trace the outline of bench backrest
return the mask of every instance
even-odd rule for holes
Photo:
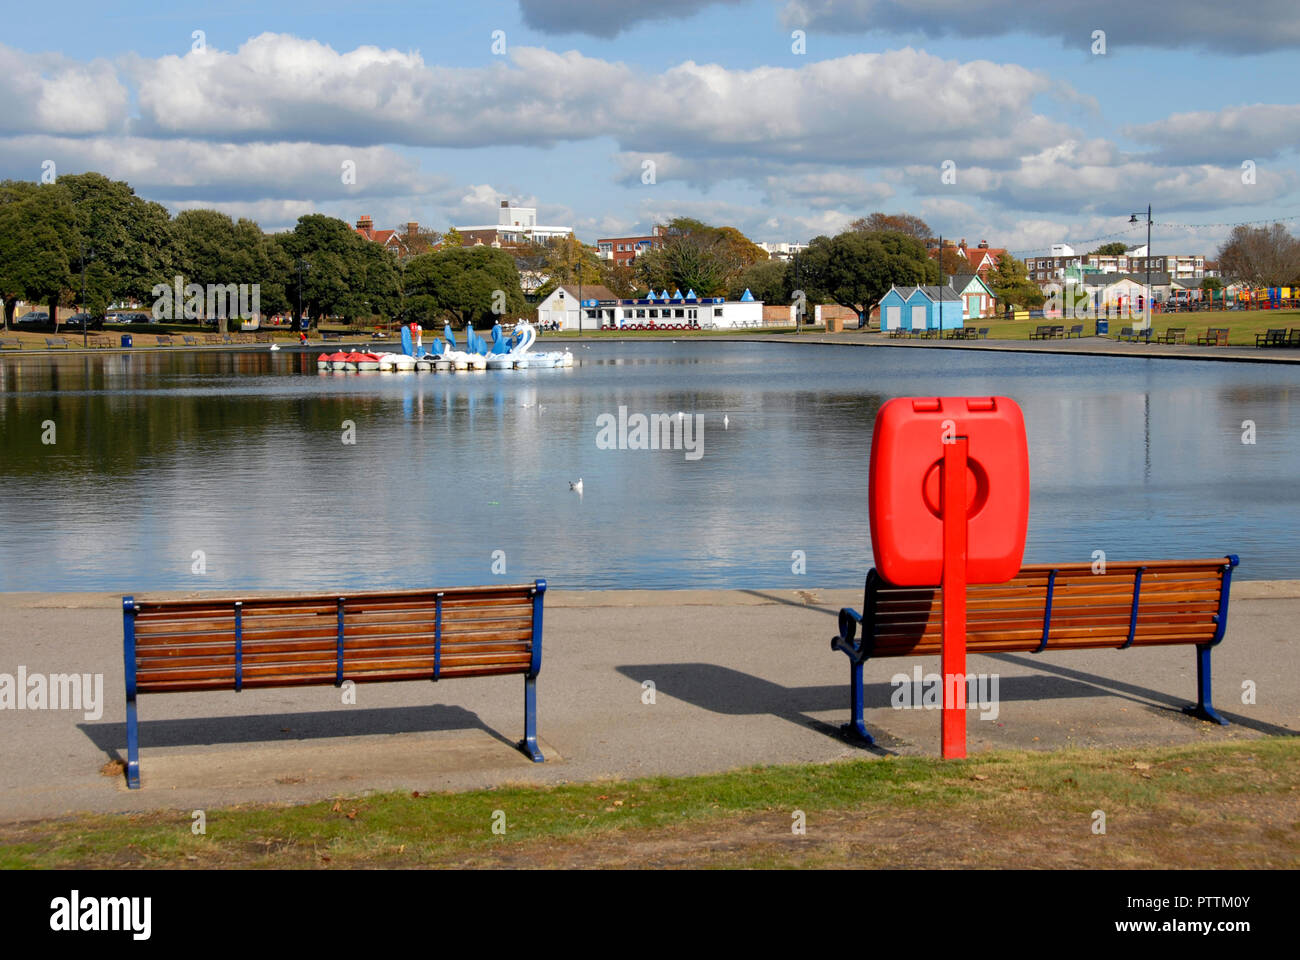
[[[546,580],[529,584],[356,594],[159,601],[124,598],[124,644],[128,692],[150,693],[363,682],[426,679],[520,673],[535,676],[540,669],[543,596]]]
[[[1094,574],[1090,563],[1025,565],[1008,584],[970,585],[967,591],[967,649],[983,653],[1050,650],[1053,646],[1074,648],[1195,643],[1216,645],[1224,636],[1231,571],[1238,563],[1236,555],[1211,559],[1106,564],[1104,573]],[[871,656],[936,655],[942,648],[942,591],[931,587],[896,587],[883,581],[873,568],[868,575],[863,610],[863,641]]]

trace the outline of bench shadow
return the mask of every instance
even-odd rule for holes
[[[1178,697],[1154,691],[1144,687],[1029,657],[1012,654],[981,654],[996,660],[1052,674],[1069,681],[1084,684],[1098,691],[1150,707],[1154,701],[1165,706],[1154,709],[1166,709],[1170,712],[1182,714],[1186,706],[1195,705],[1195,689],[1189,690],[1189,697]],[[1216,703],[1215,710],[1231,723],[1272,736],[1298,736],[1298,731],[1231,712]],[[1001,683],[1005,686],[1013,678],[1004,678]]]
[[[432,705],[365,709],[343,708],[325,711],[150,720],[141,720],[139,726],[142,749],[310,740],[365,735],[432,732],[452,730],[477,730],[514,749],[516,742],[484,724],[475,713],[458,706],[436,704]],[[77,727],[110,758],[126,762],[126,723],[114,722],[77,723]]]
[[[768,714],[815,730],[857,746],[863,746],[856,738],[843,733],[838,725],[820,721],[808,714],[840,710],[847,721],[849,713],[849,673],[846,660],[843,682],[839,684],[790,687],[727,667],[706,663],[631,664],[616,667],[617,672],[639,684],[652,680],[657,691],[714,713],[733,716]],[[1022,677],[1000,677],[998,701],[1037,701],[1095,696],[1099,691],[1096,685],[1071,678],[1035,675]],[[868,709],[890,708],[894,687],[886,681],[864,683],[864,706]],[[905,673],[912,678],[910,670],[897,669],[887,676]],[[868,749],[880,754],[892,752],[878,747]]]

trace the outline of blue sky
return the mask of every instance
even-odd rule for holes
[[[583,239],[637,232],[677,214],[736,225],[756,240],[807,240],[874,210],[917,213],[944,235],[1034,254],[1055,241],[1138,240],[1127,214],[1154,204],[1157,250],[1213,254],[1233,222],[1300,217],[1299,11],[1290,3],[1265,0],[1242,13],[1210,0],[1072,0],[1030,7],[1005,0],[621,0],[486,0],[473,4],[227,3],[219,9],[184,3],[136,3],[126,12],[105,12],[101,4],[9,5],[0,45],[0,176],[35,180],[49,159],[61,174],[98,169],[175,210],[208,205],[280,230],[313,210],[391,228],[412,219],[435,228],[492,221],[501,198],[538,206],[541,222],[575,226]],[[1105,53],[1094,51],[1097,30],[1105,32]],[[355,184],[339,172],[354,163]]]

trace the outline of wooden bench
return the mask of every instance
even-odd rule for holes
[[[1155,338],[1156,342],[1167,344],[1186,344],[1186,327],[1183,328],[1167,328],[1164,333]]]
[[[21,350],[23,346],[22,340],[18,338],[5,338],[0,340],[0,350]]]
[[[258,333],[254,336],[257,343],[269,343],[273,342],[273,338],[272,334],[268,332],[269,333]]]
[[[1072,337],[1081,338],[1083,337],[1084,329],[1084,324],[1076,324],[1071,326],[1066,336],[1067,339]]]
[[[983,339],[987,339],[991,328],[987,327],[979,327],[978,330],[978,338]]]
[[[199,346],[200,342],[197,337],[189,335],[182,335],[183,343],[189,346]]]
[[[173,340],[171,336],[160,335],[156,335],[156,345],[160,347],[173,345]]]
[[[1029,339],[1048,339],[1052,337],[1053,326],[1049,325],[1038,325],[1033,333],[1029,334]]]
[[[1207,328],[1206,334],[1197,337],[1197,345],[1204,345],[1227,346],[1228,342],[1229,328]]]
[[[224,342],[222,334],[204,334],[204,342],[206,345],[221,344]]]
[[[65,338],[57,337],[53,338],[46,336],[45,341],[47,348],[54,349],[60,348],[65,349],[69,348],[69,343]]]
[[[1288,346],[1288,330],[1285,328],[1268,328],[1265,333],[1257,333],[1255,336],[1255,346],[1262,347]]]
[[[1105,573],[1093,574],[1091,563],[1025,565],[1009,583],[968,586],[966,651],[981,654],[1194,644],[1197,648],[1198,704],[1187,711],[1203,719],[1226,725],[1212,705],[1210,652],[1222,639],[1226,628],[1231,574],[1239,559],[1235,555],[1211,559],[1106,564]],[[896,587],[885,583],[873,569],[867,575],[863,613],[845,607],[839,614],[839,635],[831,640],[832,649],[844,651],[851,661],[850,722],[843,729],[873,743],[863,721],[863,665],[870,658],[939,655],[942,647],[941,590],[930,587]]]
[[[127,717],[127,783],[131,789],[139,789],[139,751],[136,700],[140,694],[274,687],[416,680],[427,681],[522,673],[525,687],[525,737],[518,747],[535,762],[543,762],[536,735],[536,678],[541,667],[544,579],[530,584],[326,595],[155,601],[123,597],[124,658]]]
[[[87,343],[89,347],[102,349],[116,347],[114,340],[110,337],[104,336],[92,336],[88,338]]]
[[[1151,343],[1153,330],[1149,327],[1137,330],[1131,327],[1122,327],[1118,339],[1122,341]]]
[[[336,341],[340,340],[341,336],[338,332],[329,332],[321,331],[320,334],[322,341]]]

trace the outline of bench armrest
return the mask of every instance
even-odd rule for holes
[[[833,650],[840,650],[850,657],[855,663],[863,660],[863,645],[857,641],[858,627],[863,623],[862,615],[852,608],[842,608],[839,614],[839,634],[831,639],[831,646]]]

